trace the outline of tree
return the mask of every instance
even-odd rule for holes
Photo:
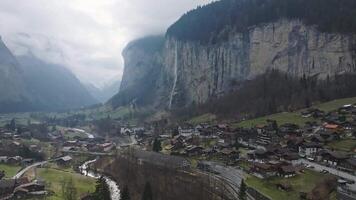
[[[9,125],[9,129],[13,131],[17,130],[16,129],[16,120],[13,118],[10,123]]]
[[[246,185],[244,182],[244,180],[242,180],[241,183],[239,191],[239,194],[238,195],[240,200],[244,200],[248,199],[245,197],[247,197],[246,192],[246,188],[247,190]]]
[[[144,190],[142,197],[142,200],[153,200],[152,194],[152,190],[151,186],[149,182],[146,182]]]
[[[130,200],[129,190],[127,186],[125,186],[122,191],[120,195],[120,200]]]
[[[156,137],[153,144],[153,151],[158,152],[160,152],[162,149],[161,145],[161,141],[159,141]]]
[[[96,200],[111,200],[110,193],[110,191],[107,184],[106,183],[105,179],[102,177],[101,177],[97,180],[96,185],[96,189],[93,195],[93,198]]]
[[[61,183],[62,191],[62,196],[64,200],[76,200],[77,198],[77,190],[76,190],[74,182],[72,178],[68,178],[70,179],[63,179]]]

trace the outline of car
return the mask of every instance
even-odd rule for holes
[[[316,168],[313,166],[308,164],[307,163],[306,168],[312,169]]]
[[[324,169],[325,170],[320,171],[324,174],[326,174],[330,172],[328,171]]]

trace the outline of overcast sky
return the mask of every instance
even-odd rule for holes
[[[167,27],[174,22],[184,13],[199,5],[208,3],[213,0],[0,0],[0,34],[10,49],[17,55],[24,54],[30,50],[37,56],[47,61],[63,64],[73,71],[82,82],[89,82],[99,86],[117,77],[121,77],[123,70],[121,52],[127,43],[134,39],[147,35],[164,33]]]

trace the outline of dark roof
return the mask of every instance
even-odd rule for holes
[[[296,168],[294,166],[290,165],[286,166],[282,166],[281,169],[283,172],[288,173],[295,173],[296,172]]]
[[[302,146],[306,148],[315,148],[315,147],[319,148],[322,146],[319,144],[314,142],[311,142],[307,143],[303,143]]]
[[[353,166],[354,167],[356,167],[356,158],[349,158],[346,162]]]
[[[15,179],[7,179],[3,180],[0,180],[0,188],[11,188],[15,187],[15,183],[16,183]]]
[[[256,163],[258,162],[254,163],[254,166],[261,169],[267,170],[272,169],[272,166],[268,164],[262,163]]]

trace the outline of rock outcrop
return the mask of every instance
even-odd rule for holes
[[[318,31],[316,27],[304,25],[301,21],[296,21],[280,20],[279,22],[263,24],[249,28],[248,32],[240,33],[231,33],[228,40],[212,45],[203,45],[197,42],[180,41],[170,37],[167,38],[163,52],[165,70],[169,76],[170,83],[169,85],[170,89],[174,90],[171,102],[161,102],[169,107],[169,105],[176,106],[184,106],[193,103],[203,103],[212,97],[218,97],[227,93],[233,89],[236,81],[248,80],[271,69],[276,69],[294,76],[317,76],[320,78],[325,78],[330,75],[345,73],[351,73],[356,71],[356,39],[355,35],[336,34],[324,33]]]
[[[356,72],[356,35],[328,33],[320,32],[315,26],[308,26],[297,20],[280,20],[273,23],[266,23],[251,27],[245,32],[230,32],[227,40],[211,44],[206,44],[195,41],[183,41],[167,35],[163,46],[159,46],[152,51],[137,44],[132,44],[124,51],[125,69],[121,91],[127,91],[119,94],[124,101],[120,101],[117,105],[140,100],[140,105],[153,105],[160,108],[177,108],[195,103],[203,103],[213,97],[219,97],[232,91],[236,86],[236,82],[249,80],[271,69],[276,69],[294,76],[316,76],[322,79],[337,74]]]

